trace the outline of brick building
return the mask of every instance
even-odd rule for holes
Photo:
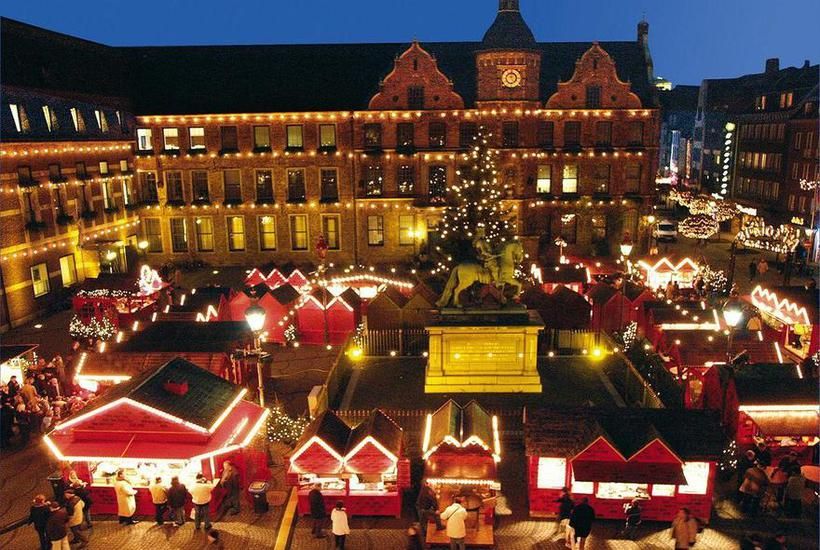
[[[315,242],[321,233],[329,244],[328,261],[342,263],[387,264],[411,260],[436,242],[438,222],[467,143],[481,125],[491,131],[500,153],[499,175],[508,183],[519,234],[531,255],[555,255],[554,239],[561,234],[570,244],[570,251],[606,253],[624,239],[636,240],[651,209],[658,155],[659,116],[656,104],[646,22],[640,22],[635,41],[590,43],[537,43],[521,15],[517,0],[500,0],[497,17],[480,42],[315,45],[110,48],[3,19],[4,60],[11,55],[25,60],[12,73],[24,84],[51,50],[82,59],[89,48],[115,71],[116,96],[128,98],[120,112],[137,116],[127,138],[133,148],[125,159],[134,172],[128,183],[141,225],[139,234],[150,262],[198,258],[215,265],[255,265],[271,261],[315,262]],[[3,169],[11,194],[23,197],[16,164],[7,162]],[[52,94],[77,84],[46,77]],[[10,34],[43,43],[25,51]],[[11,128],[10,107],[3,98],[3,129]],[[39,104],[26,105],[33,115],[42,116]]]

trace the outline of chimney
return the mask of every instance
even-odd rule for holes
[[[779,58],[768,58],[765,63],[765,74],[769,75],[775,73],[779,71]]]
[[[810,61],[809,59],[805,59],[802,68],[809,68],[810,66]]]

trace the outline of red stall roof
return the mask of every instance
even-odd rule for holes
[[[462,407],[453,400],[449,400],[434,413],[428,415],[422,448],[425,459],[431,456],[440,446],[445,445],[455,448],[466,448],[476,446],[483,449],[497,461],[500,457],[500,448],[497,421],[484,410],[476,401],[472,400]]]

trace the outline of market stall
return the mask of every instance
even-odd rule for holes
[[[494,516],[495,497],[500,488],[497,473],[497,464],[501,459],[498,418],[489,414],[474,400],[462,407],[450,399],[435,412],[427,416],[422,447],[425,464],[424,480],[432,486],[442,508],[448,506],[456,495],[464,498],[464,505],[468,512],[466,543],[467,547],[494,547]],[[431,526],[427,530],[427,543],[431,545],[447,544],[446,533]]]
[[[116,330],[119,326],[127,326],[134,320],[140,319],[146,314],[158,310],[157,305],[161,292],[169,286],[159,278],[156,271],[144,265],[141,270],[138,281],[128,274],[101,274],[95,278],[86,278],[82,283],[72,299],[72,304],[75,315],[72,325],[80,324],[90,326],[95,321],[105,320],[113,325],[112,329]]]
[[[679,288],[689,288],[693,286],[696,277],[699,269],[696,263],[691,259],[687,257],[677,261],[664,257],[656,261],[639,260],[636,264],[647,286],[652,289],[663,289],[670,281],[678,284]]]
[[[292,286],[297,289],[301,289],[305,287],[310,285],[309,280],[299,269],[294,269],[287,277],[284,281]]]
[[[666,409],[598,409],[585,408],[569,410],[534,409],[526,411],[524,429],[527,460],[530,516],[553,516],[557,514],[557,500],[563,487],[569,487],[575,498],[587,497],[598,518],[624,519],[623,505],[636,497],[642,500],[642,516],[645,520],[670,521],[681,507],[687,507],[700,520],[709,521],[715,482],[716,463],[725,445],[718,414],[713,412]]]
[[[804,360],[820,351],[820,311],[818,307],[820,300],[820,292],[815,288],[810,289],[803,287],[785,287],[767,288],[757,285],[745,299],[757,308],[766,324],[778,332],[784,349],[800,361]]]
[[[258,301],[258,305],[264,309],[266,313],[264,330],[265,334],[265,341],[281,343],[285,343],[285,338],[284,333],[290,323],[291,312],[294,312],[299,301],[301,295],[295,288],[288,284],[284,283],[277,286],[262,296],[262,298]]]
[[[620,278],[618,284],[608,284],[601,281],[590,288],[586,295],[592,306],[592,329],[610,333],[617,330],[621,330],[630,323],[639,320],[643,305],[647,301],[653,297],[645,287]]]
[[[589,269],[584,265],[580,263],[574,264],[569,264],[536,266],[536,264],[532,264],[530,271],[536,281],[547,294],[552,294],[558,287],[565,287],[582,295],[592,280]]]
[[[349,515],[391,516],[400,517],[402,492],[410,483],[409,460],[403,457],[402,429],[380,410],[374,410],[353,429],[333,411],[325,411],[308,426],[288,460],[289,464],[287,478],[289,484],[298,488],[298,512],[303,515],[310,514],[309,493],[315,487],[319,486],[325,501],[326,510],[331,510],[337,501],[343,501]]]
[[[7,384],[12,376],[15,376],[20,385],[24,382],[26,372],[37,363],[36,350],[39,344],[24,344],[20,345],[0,345],[0,384]]]
[[[217,477],[225,460],[230,460],[238,469],[243,487],[256,480],[269,480],[265,451],[254,441],[268,417],[268,410],[243,399],[247,391],[181,358],[175,358],[160,367],[125,381],[92,400],[80,413],[59,424],[43,438],[56,459],[70,464],[81,479],[89,483],[95,510],[103,514],[117,514],[117,504],[114,483],[117,471],[122,470],[136,491],[137,514],[146,515],[155,513],[147,485],[156,477],[161,477],[167,486],[174,475],[189,487],[194,483],[196,474],[201,472],[211,479]],[[212,511],[219,505],[222,496],[217,492],[211,503]]]

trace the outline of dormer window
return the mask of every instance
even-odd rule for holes
[[[85,124],[84,119],[80,110],[74,107],[70,108],[70,112],[74,128],[77,133],[85,132],[86,128]]]
[[[25,109],[21,104],[10,104],[9,106],[16,131],[19,133],[29,132],[30,128],[28,118],[26,114]]]
[[[108,132],[108,125],[107,120],[103,111],[101,110],[95,110],[94,112],[98,128],[102,133]]]
[[[46,126],[49,132],[53,132],[58,129],[57,118],[54,109],[47,105],[43,105],[42,108],[43,113]]]
[[[783,109],[790,108],[793,104],[793,92],[784,92],[780,94],[780,108]]]
[[[424,86],[409,86],[407,92],[408,109],[424,109]],[[415,59],[414,62],[418,62]]]

